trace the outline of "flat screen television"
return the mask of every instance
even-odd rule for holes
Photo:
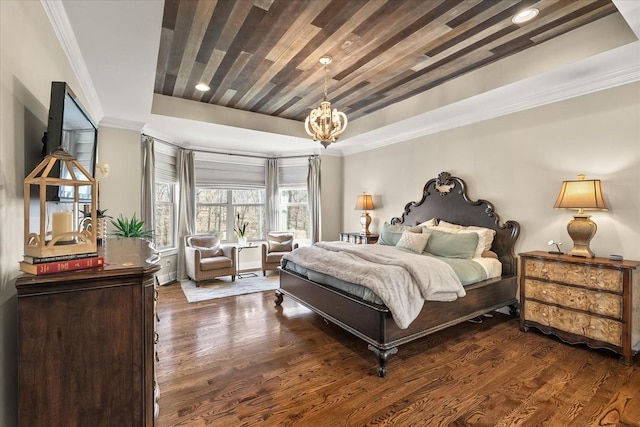
[[[42,139],[43,147],[42,152],[43,158],[60,147],[75,157],[79,162],[91,175],[95,177],[95,171],[97,151],[97,126],[66,82],[53,81],[51,87],[51,91],[47,129]],[[69,186],[47,187],[47,201],[73,201],[73,187]],[[71,178],[68,169],[58,161],[48,176],[52,177]],[[80,186],[79,191],[79,201],[86,202],[91,201],[91,193],[90,186]]]

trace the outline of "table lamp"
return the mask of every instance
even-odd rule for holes
[[[553,208],[577,209],[578,211],[567,225],[567,231],[574,244],[573,248],[568,253],[569,255],[582,257],[593,258],[595,255],[589,247],[589,243],[595,234],[598,226],[590,219],[590,215],[586,214],[583,210],[607,210],[602,191],[601,180],[586,180],[584,175],[578,175],[578,181],[564,181],[557,199]]]
[[[367,211],[368,210],[374,210],[375,208],[372,200],[372,196],[365,193],[361,194],[357,198],[355,209],[363,211],[360,220],[362,226],[360,234],[363,235],[370,235],[369,226],[371,222],[371,219]]]

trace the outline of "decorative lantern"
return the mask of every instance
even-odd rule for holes
[[[35,257],[47,257],[97,252],[96,234],[90,230],[81,230],[81,216],[79,196],[81,187],[90,186],[91,202],[91,223],[96,223],[97,182],[79,162],[76,158],[62,149],[58,149],[44,159],[24,180],[24,210],[25,214],[24,231],[25,240],[24,254]],[[54,190],[57,194],[59,188],[64,188],[65,197],[70,202],[47,202],[47,192]],[[60,177],[48,176],[58,161],[60,165]],[[37,187],[38,198],[31,199],[32,187]],[[32,222],[39,222],[39,226],[30,227]]]

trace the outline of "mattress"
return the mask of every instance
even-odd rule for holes
[[[437,257],[431,256],[450,265],[460,280],[463,286],[467,286],[490,278],[499,277],[502,272],[502,266],[498,259],[492,258],[484,258],[464,259]],[[307,278],[312,281],[335,288],[369,302],[380,305],[384,305],[383,301],[370,289],[362,285],[346,282],[321,272],[310,270],[291,261],[283,259],[282,268]]]

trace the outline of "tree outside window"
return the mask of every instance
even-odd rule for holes
[[[155,199],[154,203],[155,213],[155,223],[154,231],[156,247],[159,249],[175,248],[175,205],[174,200],[175,184],[163,182],[155,182]]]
[[[228,189],[196,188],[196,232],[214,234],[218,235],[221,241],[233,242],[238,240],[233,230],[236,225],[237,218],[239,214],[241,223],[247,223],[246,236],[249,241],[264,239],[266,226],[265,189]]]
[[[303,240],[308,239],[310,230],[309,226],[308,193],[306,187],[297,187],[295,188],[280,188],[280,227],[282,231],[290,231],[294,233],[294,238]]]

